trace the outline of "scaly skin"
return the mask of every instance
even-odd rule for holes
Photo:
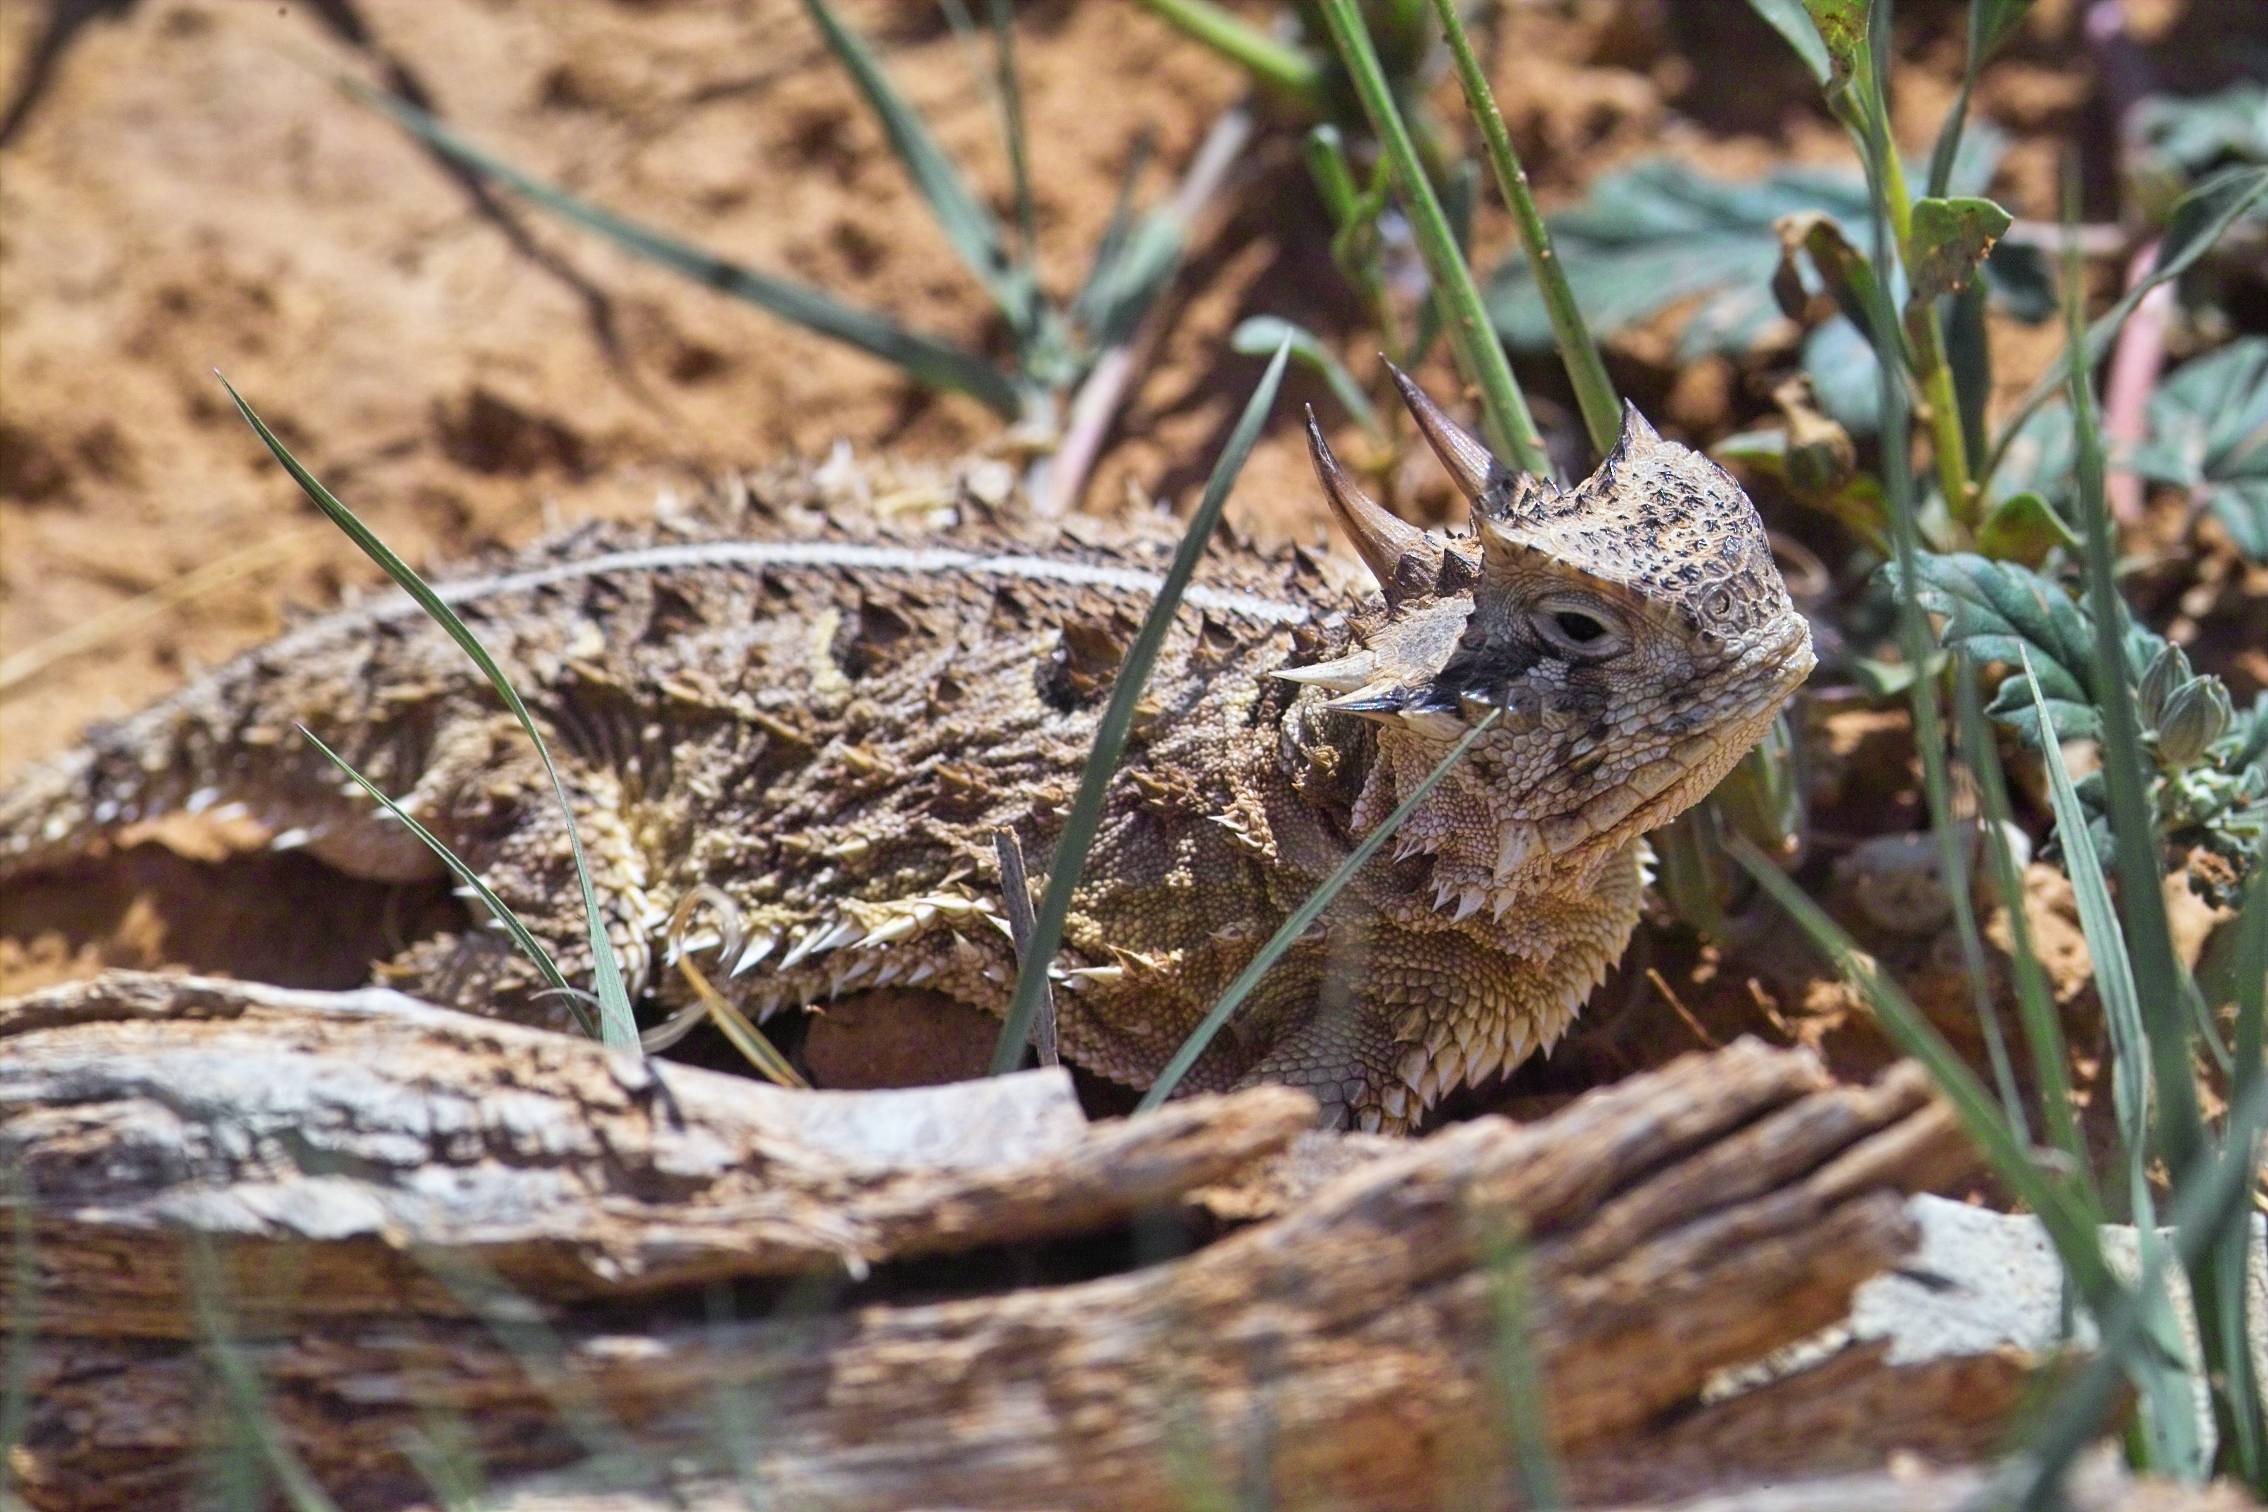
[[[1698,799],[1755,740],[1810,664],[1808,638],[1773,569],[1752,506],[1719,470],[1631,418],[1615,458],[1571,494],[1506,474],[1411,390],[1421,423],[1476,502],[1477,532],[1444,540],[1399,524],[1352,490],[1316,437],[1318,465],[1341,521],[1387,592],[1363,596],[1309,556],[1220,543],[1169,635],[1073,906],[1060,959],[1060,1045],[1067,1060],[1145,1087],[1252,952],[1489,707],[1511,710],[1264,982],[1184,1083],[1192,1091],[1274,1079],[1313,1089],[1334,1122],[1407,1129],[1442,1095],[1551,1043],[1624,948],[1640,911],[1642,834]],[[1000,1012],[1013,971],[991,837],[1011,827],[1039,872],[1051,852],[1118,663],[1154,593],[1171,537],[1082,521],[1047,539],[964,496],[943,528],[902,531],[814,491],[808,475],[760,484],[643,528],[586,527],[446,588],[548,728],[631,990],[650,1016],[683,999],[679,975],[657,964],[672,908],[704,883],[730,899],[748,943],[714,975],[756,1014],[876,988],[917,988]],[[52,866],[168,810],[235,804],[342,872],[404,881],[440,874],[423,846],[374,812],[293,729],[319,733],[466,859],[576,975],[589,967],[564,826],[529,744],[458,650],[405,601],[389,597],[295,630],[22,777],[0,796],[0,881]],[[379,974],[431,1000],[559,1025],[569,1014],[493,928],[416,943]]]

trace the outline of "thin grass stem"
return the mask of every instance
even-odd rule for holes
[[[1564,365],[1595,451],[1602,456],[1613,449],[1620,427],[1620,400],[1559,260],[1488,80],[1467,34],[1456,0],[1432,0],[1470,109],[1478,126],[1501,194],[1516,223]]]
[[[1487,438],[1500,454],[1521,470],[1546,477],[1551,473],[1550,459],[1471,274],[1354,0],[1317,0],[1320,9],[1399,188],[1461,369],[1480,392]]]
[[[548,212],[597,232],[631,253],[814,332],[887,362],[923,386],[967,394],[1011,421],[1022,416],[1027,398],[1012,379],[978,356],[940,339],[910,331],[880,314],[850,306],[817,289],[749,269],[633,221],[524,172],[465,139],[416,107],[350,79],[338,84],[352,98],[386,116],[445,157],[514,191]]]
[[[1030,944],[1017,976],[1015,991],[996,1044],[990,1070],[996,1075],[1014,1071],[1022,1062],[1072,901],[1100,823],[1109,785],[1124,751],[1149,674],[1172,626],[1183,595],[1223,511],[1227,497],[1274,404],[1290,355],[1289,343],[1279,346],[1229,437],[1152,606],[1118,672],[1050,862]]]
[[[10,1255],[7,1279],[8,1325],[5,1362],[0,1362],[0,1471],[15,1462],[15,1449],[24,1442],[30,1423],[32,1362],[37,1333],[39,1308],[32,1193],[21,1160],[0,1161],[0,1207],[4,1207]]]
[[[1211,0],[1141,0],[1147,9],[1195,40],[1239,65],[1261,86],[1301,102],[1315,115],[1327,114],[1323,67],[1315,57],[1267,35]]]
[[[1138,1104],[1138,1111],[1150,1111],[1162,1105],[1242,1003],[1286,950],[1303,935],[1334,899],[1475,743],[1503,717],[1503,709],[1494,709],[1472,727],[1382,823],[1372,830],[1313,893],[1290,915],[1223,992],[1219,1000],[1177,1050]]]
[[[638,1052],[637,1032],[623,979],[600,913],[588,863],[574,819],[572,804],[544,737],[511,681],[456,613],[426,583],[299,462],[222,376],[220,380],[237,410],[302,490],[361,550],[388,573],[475,663],[530,737],[548,774],[564,821],[583,902],[593,963],[602,1039],[612,1048]]]
[[[1036,207],[1028,158],[1025,114],[1014,37],[1013,16],[1009,0],[989,0],[989,15],[996,48],[997,85],[1011,171],[1022,259],[1028,267],[1037,261]]]
[[[1528,1247],[1503,1214],[1487,1214],[1481,1239],[1482,1261],[1489,1276],[1496,1345],[1492,1360],[1501,1426],[1514,1458],[1514,1474],[1521,1491],[1521,1504],[1530,1512],[1554,1512],[1568,1505],[1563,1474],[1550,1433],[1548,1385],[1536,1353],[1533,1314],[1534,1295]]]
[[[236,1345],[219,1295],[223,1284],[210,1236],[198,1231],[187,1238],[188,1280],[192,1306],[208,1359],[219,1378],[230,1416],[256,1449],[285,1500],[297,1512],[337,1512],[337,1505],[324,1491],[277,1422],[255,1370]]]
[[[2052,992],[2036,949],[2024,906],[2025,892],[2008,837],[2011,812],[1998,748],[1984,713],[1972,663],[1963,658],[1956,673],[1956,697],[1962,744],[1973,772],[1980,799],[1995,888],[2006,911],[2010,936],[2009,959],[2046,1135],[2070,1166],[2071,1180],[2098,1211],[2100,1204],[2078,1124],[2069,1074],[2068,1047]]]
[[[518,916],[472,868],[380,788],[305,726],[299,725],[298,732],[442,861],[447,869],[480,900],[549,983],[564,993],[571,1009],[581,1017],[582,1009],[574,990],[549,953]],[[587,1019],[583,1020],[586,1033],[596,1029]]]

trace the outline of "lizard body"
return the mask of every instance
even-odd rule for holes
[[[1068,922],[1057,975],[1064,1057],[1132,1087],[1146,1085],[1256,948],[1486,709],[1508,711],[1263,983],[1184,1083],[1193,1091],[1266,1078],[1309,1087],[1338,1121],[1406,1129],[1439,1097],[1550,1044],[1623,950],[1640,911],[1642,833],[1698,799],[1753,742],[1811,662],[1807,636],[1772,567],[1752,506],[1725,475],[1630,416],[1616,456],[1573,492],[1505,473],[1412,389],[1419,420],[1476,505],[1471,536],[1426,536],[1360,497],[1310,429],[1333,509],[1385,591],[1360,593],[1313,556],[1218,542],[1166,639]],[[920,989],[1000,1012],[1014,972],[991,837],[1005,826],[1044,870],[1117,669],[1171,557],[1170,534],[1087,521],[1053,532],[959,496],[943,528],[898,528],[868,511],[812,507],[810,480],[761,484],[640,526],[588,526],[438,586],[510,674],[548,732],[632,995],[664,1009],[684,988],[659,958],[676,903],[706,885],[730,900],[742,941],[711,975],[755,1015],[880,988]],[[423,844],[375,812],[293,728],[315,731],[450,845],[523,917],[574,979],[589,966],[563,820],[529,743],[461,652],[408,601],[390,597],[294,629],[16,780],[0,797],[0,879],[47,867],[162,812],[241,804],[278,838],[354,875],[415,881],[440,872]],[[549,1024],[569,1016],[499,931],[479,928],[414,943],[381,974],[432,1000]]]

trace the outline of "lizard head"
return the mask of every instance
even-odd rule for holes
[[[1443,539],[1403,522],[1360,493],[1308,420],[1313,459],[1340,526],[1380,584],[1385,598],[1355,619],[1350,645],[1332,661],[1279,674],[1318,687],[1319,710],[1370,722],[1378,751],[1352,821],[1362,831],[1383,819],[1471,727],[1499,709],[1504,713],[1403,826],[1399,854],[1431,853],[1437,904],[1467,914],[1487,903],[1500,913],[1542,881],[1578,886],[1631,839],[1696,804],[1755,743],[1814,663],[1808,628],[1787,594],[1755,507],[1736,483],[1708,458],[1663,438],[1627,404],[1617,445],[1592,475],[1571,489],[1507,469],[1397,371],[1404,401],[1474,511],[1471,532]]]

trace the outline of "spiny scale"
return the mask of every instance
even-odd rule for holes
[[[1553,586],[1542,534],[1569,524],[1490,517],[1523,554],[1492,587],[1491,544],[1425,536],[1361,495],[1311,428],[1320,480],[1385,597],[1362,593],[1309,556],[1217,541],[1159,656],[1054,963],[1065,1058],[1135,1086],[1146,1086],[1256,949],[1460,734],[1463,710],[1505,699],[1537,714],[1493,729],[1270,974],[1184,1084],[1191,1091],[1268,1078],[1310,1087],[1334,1119],[1400,1129],[1465,1078],[1509,1067],[1557,1034],[1624,945],[1639,910],[1638,830],[1688,804],[1756,735],[1794,679],[1749,660],[1683,688],[1620,687],[1521,639],[1522,595]],[[1038,869],[1051,856],[1118,662],[1151,604],[1174,541],[1168,523],[1041,530],[932,475],[926,528],[891,526],[852,501],[909,494],[907,476],[852,478],[830,465],[829,480],[786,468],[639,527],[590,526],[443,580],[441,590],[508,670],[552,740],[607,921],[650,1016],[683,999],[663,934],[680,901],[716,888],[736,927],[687,937],[690,949],[738,948],[707,974],[757,1014],[875,989],[933,991],[998,1012],[1014,969],[993,836],[1011,829]],[[566,831],[539,761],[460,650],[397,595],[292,630],[0,791],[0,880],[52,866],[166,811],[241,806],[286,844],[360,877],[436,877],[435,858],[351,791],[294,727],[318,734],[470,863],[578,980],[589,968]],[[404,989],[466,1008],[561,1025],[568,1012],[497,930],[471,928],[415,944],[377,970]],[[1418,417],[1461,483],[1577,507],[1590,495],[1508,490],[1437,410]],[[1705,479],[1648,431],[1617,451],[1622,477]],[[1747,553],[1754,514],[1735,488],[1707,508],[1739,526],[1724,553]],[[1569,732],[1606,745],[1574,779],[1552,776]],[[1788,635],[1748,597],[1741,629]],[[1675,703],[1683,726],[1657,732],[1646,711]],[[1585,560],[1565,580],[1588,591],[1601,569]],[[1694,575],[1643,562],[1678,592]]]

